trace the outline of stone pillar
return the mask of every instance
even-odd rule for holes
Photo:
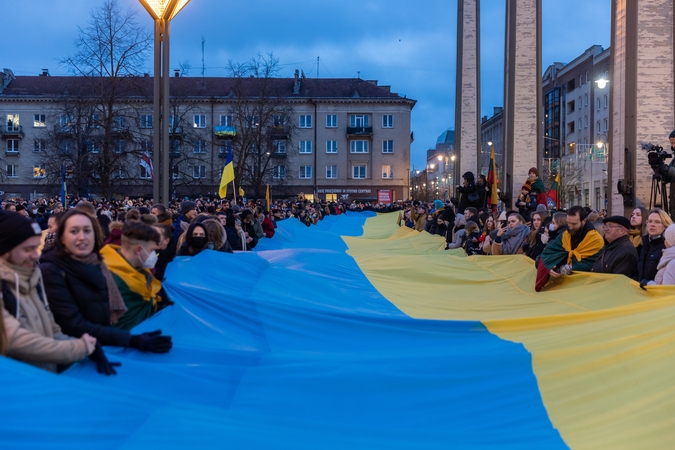
[[[541,99],[541,81],[542,77],[541,62],[541,0],[507,0],[506,9],[505,61],[504,138],[504,167],[500,181],[502,192],[511,194],[511,202],[506,204],[507,209],[513,205],[528,174],[529,167],[541,167],[541,154],[543,147],[541,112],[543,106]]]
[[[609,147],[608,199],[610,213],[629,216],[635,206],[649,207],[653,172],[647,161],[647,153],[641,149],[641,144],[650,142],[664,147],[670,153],[668,137],[675,126],[675,79],[674,75],[675,49],[673,44],[674,8],[673,0],[612,0],[610,99],[611,105]],[[618,183],[622,186],[623,195],[619,192]]]
[[[479,169],[480,141],[480,18],[479,14],[480,0],[458,0],[458,25],[456,79],[455,124],[455,138],[454,145],[455,159],[453,180],[455,185],[462,184],[461,175],[468,171],[472,171],[477,179]]]

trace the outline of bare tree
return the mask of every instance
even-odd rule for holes
[[[49,167],[50,177],[61,175],[57,167],[63,164],[72,165],[74,184],[78,195],[88,195],[95,192],[110,198],[115,190],[138,181],[137,172],[128,169],[139,164],[140,154],[148,150],[144,144],[148,140],[131,125],[139,122],[139,115],[135,106],[127,99],[150,96],[144,90],[138,77],[138,69],[144,65],[152,43],[152,35],[136,23],[136,12],[131,9],[124,11],[119,7],[117,0],[105,0],[101,6],[91,12],[89,23],[85,28],[79,28],[79,34],[75,42],[76,53],[59,61],[76,77],[71,86],[65,86],[62,101],[52,113],[59,118],[57,127],[47,133],[50,144],[44,154],[44,164]]]

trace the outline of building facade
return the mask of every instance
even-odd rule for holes
[[[217,195],[222,169],[230,153],[235,166],[235,189],[242,188],[248,197],[262,198],[268,184],[273,198],[293,197],[302,194],[308,198],[326,199],[395,201],[408,198],[411,133],[411,113],[416,101],[391,92],[390,87],[362,79],[307,79],[296,72],[295,78],[219,78],[171,77],[171,115],[168,119],[171,145],[170,191],[173,197]],[[4,149],[0,182],[3,198],[55,197],[61,189],[61,174],[65,172],[68,194],[91,197],[151,196],[153,178],[158,172],[152,165],[152,133],[159,120],[153,116],[152,76],[128,77],[116,84],[105,79],[107,95],[114,87],[116,94],[101,101],[104,93],[83,77],[19,76],[6,69],[0,77],[0,116],[3,120],[0,135]]]

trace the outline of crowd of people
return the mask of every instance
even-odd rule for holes
[[[273,238],[279,221],[290,219],[309,227],[330,215],[373,208],[369,205],[345,204],[341,202],[312,203],[301,198],[275,202],[268,212],[262,202],[251,202],[203,199],[176,201],[163,205],[139,198],[113,201],[72,199],[66,207],[58,199],[3,202],[0,212],[0,277],[1,287],[0,354],[58,373],[87,356],[95,362],[99,372],[109,375],[116,374],[118,363],[108,360],[101,346],[113,346],[133,348],[143,352],[166,353],[172,349],[172,338],[159,330],[134,335],[130,330],[159,311],[173,304],[163,289],[167,266],[176,256],[193,256],[203,251],[235,252],[253,250],[262,239]]]

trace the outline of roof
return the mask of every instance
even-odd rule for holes
[[[388,86],[378,86],[376,81],[370,81],[357,78],[323,78],[317,79],[299,78],[300,88],[294,95],[295,78],[268,78],[182,77],[170,77],[171,94],[193,98],[213,99],[236,98],[239,91],[246,97],[257,97],[264,82],[268,83],[265,87],[268,97],[285,97],[289,99],[317,100],[326,99],[355,99],[393,101],[404,101],[414,106],[416,101],[392,92]],[[78,95],[86,96],[94,93],[94,86],[99,84],[99,78],[67,76],[16,76],[0,94],[0,98],[18,97],[22,99],[35,98],[49,98]],[[120,96],[127,97],[152,97],[154,76],[132,76],[118,79]],[[86,81],[96,81],[95,85]]]

